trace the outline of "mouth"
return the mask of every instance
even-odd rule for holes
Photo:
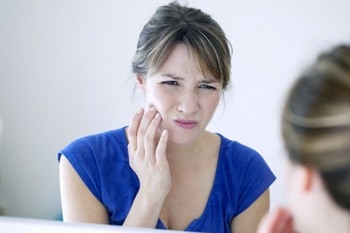
[[[195,128],[198,124],[198,122],[197,121],[187,120],[175,120],[175,123],[180,127],[186,129],[191,129]]]

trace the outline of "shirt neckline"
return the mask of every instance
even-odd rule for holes
[[[216,167],[215,175],[213,183],[207,202],[205,207],[201,215],[197,218],[193,219],[190,223],[183,231],[193,230],[196,226],[204,220],[208,212],[210,205],[213,201],[214,195],[214,190],[215,190],[218,183],[218,178],[220,170],[219,168],[219,164],[221,164],[222,157],[222,152],[224,147],[224,143],[223,143],[225,139],[221,134],[217,133],[216,133],[220,138],[220,146],[217,164]],[[159,217],[157,225],[160,229],[164,229],[169,230],[164,224],[161,220]]]

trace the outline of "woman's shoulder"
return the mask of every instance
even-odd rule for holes
[[[79,155],[84,156],[93,156],[99,154],[99,155],[104,154],[108,154],[109,152],[113,153],[117,150],[125,150],[127,147],[127,141],[125,133],[125,127],[122,128],[111,130],[89,135],[85,136],[79,138],[74,140],[59,152],[58,157],[58,161],[63,153],[66,156],[72,155],[77,156]]]
[[[125,130],[126,127],[121,127],[123,128],[115,129],[98,133],[89,135],[76,139],[73,143],[83,142],[84,143],[95,143],[112,142],[127,143],[126,137]]]
[[[102,146],[106,144],[107,143],[115,142],[122,143],[122,144],[127,143],[125,132],[125,127],[117,129],[102,132],[85,136],[79,138],[73,141],[71,144],[88,144],[91,146],[98,145]]]
[[[230,139],[218,133],[218,134],[221,140],[220,151],[220,153],[232,159],[231,157],[238,159],[248,159],[248,160],[255,157],[261,157],[260,153],[256,150],[251,147],[244,144],[235,140]]]
[[[269,176],[272,174],[270,169],[263,156],[256,150],[246,145],[234,140],[229,139],[219,134],[221,140],[220,153],[219,168],[223,169],[227,173],[228,173],[232,176],[242,175],[244,176],[251,173],[262,172],[259,174],[265,174]]]
[[[226,190],[230,197],[229,200],[232,207],[236,210],[236,214],[240,213],[253,203],[274,181],[276,179],[262,155],[252,148],[237,141],[228,139],[220,134],[221,140],[221,144],[220,159],[217,172],[220,174],[219,178],[225,181],[223,182],[219,182],[223,187],[219,190]]]
[[[107,201],[102,197],[106,196],[104,192],[110,192],[109,188],[113,189],[120,183],[122,178],[130,175],[130,171],[128,163],[127,142],[125,132],[125,127],[122,128],[103,132],[86,136],[76,139],[58,153],[58,159],[59,161],[62,155],[67,158],[70,163],[89,189],[101,203]],[[107,189],[102,187],[109,187]]]

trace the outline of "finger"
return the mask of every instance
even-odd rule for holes
[[[129,162],[130,167],[134,169],[134,161],[132,156],[134,152],[135,151],[131,148],[132,146],[129,142],[128,146],[128,150]]]
[[[258,231],[256,232],[261,233],[283,233],[283,232],[280,225],[283,218],[280,208],[277,209],[272,211],[266,214],[263,218],[259,225]]]
[[[276,213],[272,216],[274,217],[272,221],[272,226],[273,232],[277,232],[278,233],[282,231],[283,226],[281,226],[281,224],[283,220],[283,213],[281,208],[279,208],[274,212]]]
[[[142,108],[140,108],[135,115],[134,115],[132,120],[128,128],[128,136],[129,144],[131,145],[131,149],[134,151],[136,150],[137,146],[137,132],[143,115],[144,109]]]
[[[278,226],[276,226],[277,228],[277,232],[288,233],[292,233],[293,231],[292,217],[288,210],[280,208],[279,211],[280,220]]]
[[[151,107],[151,109],[147,112],[146,112],[142,118],[139,126],[137,130],[137,150],[144,150],[144,138],[150,124],[154,117],[156,113],[156,111],[155,107]]]
[[[166,150],[168,139],[168,134],[167,130],[163,130],[163,131],[159,140],[156,150],[156,161],[158,164],[162,164],[166,162],[167,162],[166,154]]]
[[[293,220],[291,216],[289,216],[286,220],[284,230],[283,232],[286,233],[293,233],[294,231]]]
[[[156,133],[157,135],[159,125],[161,121],[161,117],[159,113],[157,112],[154,117],[150,123],[144,138],[144,142],[145,156],[153,161],[155,161],[155,155]]]

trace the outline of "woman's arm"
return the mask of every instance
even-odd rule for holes
[[[126,219],[123,225],[125,226],[154,228],[156,226],[163,203],[170,189],[171,183],[170,171],[166,156],[167,132],[164,130],[159,139],[155,140],[159,124],[161,120],[160,116],[154,108],[143,115],[143,109],[135,115],[128,129],[128,135],[129,143],[128,148],[130,165],[137,175],[140,181],[140,188],[137,194]],[[60,180],[63,215],[64,222],[83,222],[109,224],[109,218],[108,213],[104,205],[97,200],[81,179],[65,156],[62,156],[60,162]]]
[[[268,212],[270,203],[269,200],[269,190],[267,189],[255,202],[244,211],[233,219],[231,223],[231,232],[238,233],[256,233],[259,223],[264,215]]]
[[[108,214],[106,209],[96,198],[90,191],[81,179],[66,157],[63,155],[60,160],[59,170],[60,176],[61,204],[62,203],[63,218],[64,222],[81,222],[92,223],[109,224]]]
[[[62,154],[60,161],[60,184],[63,218],[64,222],[81,222],[90,223],[109,224],[109,219],[107,211],[101,202],[94,196],[81,179],[66,157]],[[134,226],[154,228],[159,216],[160,209],[162,206],[153,191],[153,195],[148,195],[141,190],[140,189],[134,201],[131,209],[124,223],[125,226]]]
[[[171,178],[169,166],[166,156],[166,148],[168,137],[166,130],[161,134],[159,140],[157,137],[158,128],[162,118],[153,106],[149,111],[144,113],[143,108],[136,114],[128,128],[128,138],[129,142],[128,149],[130,166],[138,176],[140,183],[140,188],[137,194],[127,217],[124,223],[125,226],[155,228],[165,199],[169,192],[171,187]]]

